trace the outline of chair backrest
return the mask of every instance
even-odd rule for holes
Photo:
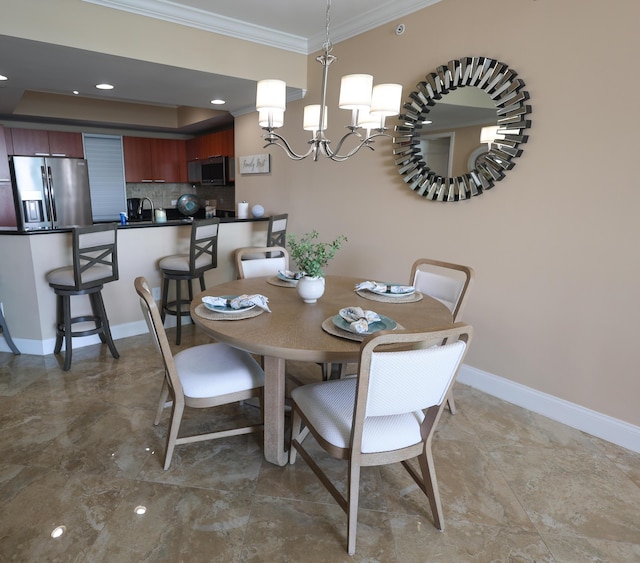
[[[475,274],[472,268],[457,264],[424,258],[418,260],[413,264],[409,281],[417,290],[441,301],[450,309],[454,322],[461,319],[468,297],[468,291],[473,282]]]
[[[74,227],[72,234],[73,269],[75,289],[80,290],[98,286],[108,282],[118,280],[119,276],[118,270],[117,247],[117,227],[115,223],[80,227]]]
[[[236,266],[239,279],[272,275],[276,275],[279,270],[288,270],[290,259],[289,253],[284,247],[276,246],[268,247],[245,247],[237,249],[235,253]]]
[[[371,336],[364,340],[361,347],[352,438],[354,450],[360,451],[363,430],[367,419],[371,417],[389,416],[431,410],[427,432],[431,431],[441,412],[467,351],[473,332],[472,326],[457,322],[450,328],[425,332],[387,331]]]
[[[217,267],[217,259],[218,237],[220,218],[211,218],[207,219],[194,221],[192,225],[190,247],[189,262],[190,274],[194,276],[204,271]]]
[[[145,278],[141,276],[135,279],[134,284],[136,291],[140,298],[140,305],[147,325],[162,358],[165,370],[165,375],[168,385],[173,389],[177,401],[184,397],[183,392],[182,385],[178,376],[171,349],[164,327],[159,310],[151,292],[151,288]]]
[[[266,246],[277,246],[286,247],[286,235],[288,218],[288,214],[282,214],[278,215],[270,216],[267,237],[267,241]]]

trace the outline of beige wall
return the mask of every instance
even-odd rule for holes
[[[482,0],[445,0],[401,21],[408,28],[403,36],[395,36],[393,23],[335,46],[338,61],[331,67],[329,137],[337,138],[349,115],[335,106],[340,75],[358,71],[374,73],[377,82],[403,82],[405,97],[423,75],[449,60],[473,54],[497,58],[516,70],[527,85],[533,109],[530,139],[515,168],[492,190],[467,202],[440,204],[421,199],[405,187],[394,167],[390,142],[376,142],[376,153],[366,152],[345,163],[289,161],[278,149],[272,148],[272,173],[267,176],[237,176],[237,198],[264,204],[268,212],[289,211],[291,231],[299,233],[316,227],[326,239],[343,232],[350,240],[327,271],[406,282],[413,259],[426,256],[468,264],[476,268],[477,280],[465,318],[476,327],[476,337],[466,361],[470,366],[638,426],[640,385],[636,357],[640,305],[637,289],[640,270],[638,249],[640,192],[636,180],[636,130],[640,120],[637,98],[639,82],[635,71],[639,42],[635,27],[640,18],[640,3],[593,0]],[[284,130],[301,151],[306,137],[298,133],[303,103],[319,102],[310,96],[317,92],[321,68],[310,56],[309,99],[289,106]],[[236,121],[236,155],[264,153],[254,113]]]

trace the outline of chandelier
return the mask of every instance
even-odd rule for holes
[[[302,160],[312,155],[315,162],[320,154],[334,161],[345,161],[364,147],[374,150],[372,143],[374,138],[389,135],[385,133],[385,117],[398,115],[402,96],[402,86],[398,84],[380,84],[373,87],[373,76],[365,74],[350,74],[342,77],[339,98],[339,108],[351,110],[351,124],[345,127],[349,130],[332,149],[331,142],[325,135],[327,124],[327,114],[326,97],[329,67],[337,58],[331,54],[333,48],[329,33],[331,0],[327,0],[326,15],[326,39],[322,49],[322,54],[316,58],[323,68],[320,104],[304,106],[303,129],[312,132],[308,150],[301,154],[294,151],[287,140],[275,131],[284,124],[284,114],[286,107],[286,84],[283,80],[268,79],[257,82],[256,107],[259,113],[259,124],[266,132],[263,136],[266,142],[264,148],[274,145],[281,147],[292,160]],[[339,154],[347,138],[356,142],[355,146],[343,154]]]

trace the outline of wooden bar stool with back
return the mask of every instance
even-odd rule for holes
[[[71,368],[72,352],[72,338],[97,334],[103,343],[107,344],[113,357],[117,359],[119,355],[114,344],[101,292],[104,284],[118,279],[117,240],[117,228],[115,224],[105,224],[73,228],[72,241],[73,265],[52,270],[45,277],[57,296],[56,339],[54,354],[61,352],[63,341],[65,345],[65,354],[63,370],[67,371]],[[93,314],[71,317],[71,296],[88,295]],[[95,327],[82,330],[72,331],[72,324],[92,322]]]

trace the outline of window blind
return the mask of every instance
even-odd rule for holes
[[[120,212],[126,212],[126,189],[122,141],[122,136],[83,133],[83,140],[85,157],[88,163],[88,168],[93,218],[93,222],[118,221]]]

